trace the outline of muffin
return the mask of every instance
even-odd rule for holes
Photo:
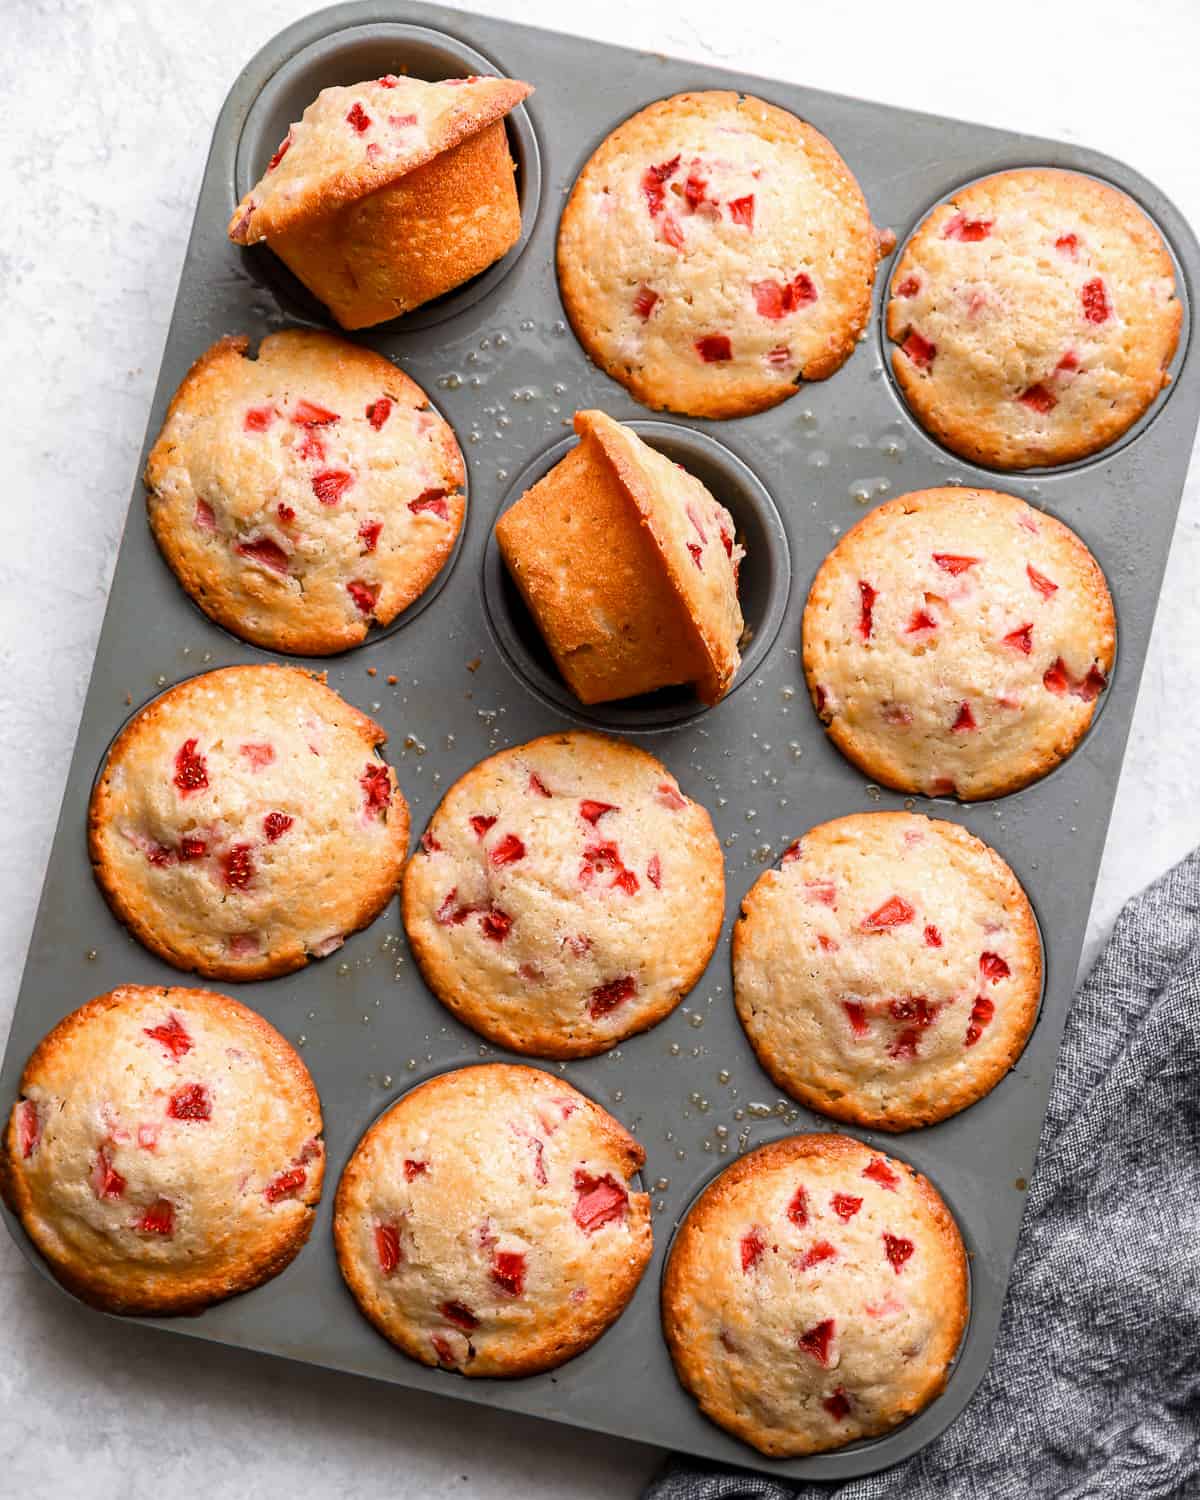
[[[1032,1030],[1040,1000],[1042,973],[1040,940],[1030,903],[1012,871],[992,849],[958,825],[903,812],[853,815],[820,825],[789,847],[778,869],[762,873],[745,898],[731,945],[736,1011],[761,1064],[778,1086],[812,1110],[870,1128],[898,1131],[946,1119],[987,1094],[1015,1064]]]
[[[410,947],[430,988],[466,1025],[510,1050],[558,1059],[591,1055],[654,1025],[670,1013],[702,975],[718,939],[725,906],[722,854],[707,811],[681,793],[673,776],[658,760],[631,744],[583,731],[543,737],[492,756],[470,770],[446,792],[404,874],[401,904]]]
[[[265,241],[346,329],[362,328],[392,319],[472,279],[506,254],[521,236],[520,211],[503,117],[532,91],[526,83],[495,77],[473,77],[432,83],[389,75],[374,81],[323,90],[288,132],[256,186],[240,201],[227,230],[231,240],[244,247]]]
[[[503,558],[570,690],[586,705],[630,697],[671,685],[690,684],[703,703],[713,704],[728,692],[740,664],[738,645],[744,628],[736,590],[743,549],[736,541],[734,520],[699,480],[601,411],[580,411],[573,420],[580,442],[496,521],[496,537]]]
[[[571,323],[590,358],[645,405],[705,417],[736,417],[763,410],[793,395],[800,382],[827,378],[848,359],[868,318],[877,258],[895,237],[876,233],[858,184],[828,139],[790,113],[747,94],[705,90],[660,100],[627,119],[607,137],[581,170],[561,220],[557,256],[560,291]]]
[[[289,972],[340,947],[347,934],[373,922],[397,888],[407,847],[409,812],[392,770],[377,755],[386,733],[311,674],[284,666],[242,666],[213,671],[180,683],[139,711],[114,742],[91,796],[88,840],[95,877],[115,914],[147,948],[178,968],[227,979],[262,979]]]
[[[372,624],[387,625],[427,589],[449,558],[463,521],[465,467],[455,436],[419,387],[381,355],[321,332],[290,330],[268,336],[250,359],[246,337],[224,337],[197,360],[176,393],[148,461],[145,478],[151,527],[165,557],[187,592],[211,618],[247,641],[272,650],[318,656],[360,644]]]
[[[723,1171],[701,1195],[675,1236],[664,1277],[662,1301],[664,1332],[680,1380],[709,1419],[772,1458],[821,1452],[885,1433],[927,1406],[943,1389],[968,1318],[968,1284],[964,1248],[954,1220],[934,1187],[912,1168],[844,1135],[793,1136],[754,1150]]]
[[[871,511],[842,537],[816,574],[803,616],[803,667],[816,709],[836,746],[871,778],[902,791],[972,800],[1003,795],[1038,779],[1068,756],[1088,729],[1114,663],[1115,617],[1105,577],[1083,542],[1062,523],[1007,494],[963,488],[944,488],[906,494]]]
[[[1103,449],[1136,422],[1167,383],[1183,315],[1170,255],[1159,232],[1130,197],[1093,178],[1053,168],[1001,172],[966,187],[931,212],[906,247],[892,275],[886,322],[897,380],[917,418],[941,443],[973,462],[1005,469],[1066,463]]]
[[[201,990],[127,985],[91,1000],[59,1023],[40,1043],[26,1065],[0,1150],[0,1183],[5,1199],[58,1280],[81,1299],[114,1313],[190,1314],[271,1279],[289,1264],[308,1239],[321,1191],[325,1160],[319,1099],[308,1072],[289,1043],[261,1017],[231,998]]]
[[[554,1368],[592,1344],[618,1318],[634,1292],[652,1252],[649,1197],[631,1185],[645,1152],[612,1116],[560,1079],[529,1067],[495,1064],[462,1069],[432,1078],[401,1098],[366,1132],[345,1169],[337,1193],[333,1233],[341,1272],[365,1316],[382,1334],[413,1359],[471,1376],[520,1376]]]

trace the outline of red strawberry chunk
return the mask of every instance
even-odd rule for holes
[[[754,209],[755,199],[753,194],[748,194],[735,199],[729,200],[728,205],[732,222],[748,228],[753,228]]]
[[[727,335],[719,334],[709,334],[695,341],[695,349],[703,362],[724,362],[732,359],[732,352],[731,341]]]
[[[363,544],[362,551],[364,555],[372,553],[376,550],[379,538],[384,524],[380,521],[364,521],[360,526],[357,534]]]
[[[469,1307],[459,1301],[446,1301],[441,1304],[440,1309],[441,1315],[448,1321],[467,1332],[474,1331],[479,1325],[479,1319]]]
[[[443,1336],[433,1333],[430,1337],[431,1343],[435,1351],[440,1365],[447,1367],[454,1367],[457,1362],[454,1352],[449,1343]]]
[[[748,1273],[759,1263],[766,1249],[766,1243],[760,1231],[756,1228],[752,1228],[742,1238],[740,1242],[740,1257],[743,1273]]]
[[[184,1121],[206,1121],[211,1119],[211,1098],[203,1084],[193,1083],[183,1087],[170,1096],[167,1109],[168,1116],[174,1119]]]
[[[831,1199],[831,1205],[835,1213],[843,1222],[847,1222],[861,1209],[863,1198],[843,1193],[834,1193]]]
[[[1069,692],[1085,701],[1093,701],[1107,685],[1107,678],[1093,663],[1085,677],[1077,679],[1072,677],[1063,660],[1060,656],[1045,672],[1043,678],[1044,686],[1050,691],[1060,695]]]
[[[862,1003],[853,1001],[843,1001],[842,1004],[852,1031],[855,1036],[862,1037],[869,1034],[869,1026],[867,1020],[865,1007]]]
[[[168,846],[157,844],[152,844],[147,851],[147,859],[154,867],[163,868],[174,862],[174,853]]]
[[[919,609],[914,612],[906,629],[906,633],[915,633],[926,630],[937,628],[938,622],[925,609]]]
[[[805,1187],[801,1184],[796,1190],[786,1210],[786,1216],[796,1227],[805,1227],[808,1222],[808,1195]]]
[[[484,935],[492,941],[503,942],[507,937],[511,929],[513,920],[511,916],[499,908],[493,907],[481,914],[481,929]]]
[[[364,133],[372,124],[371,118],[362,107],[361,103],[356,101],[345,117],[347,121],[358,134]]]
[[[1036,383],[1028,388],[1019,395],[1018,400],[1038,413],[1045,414],[1052,410],[1057,404],[1057,399],[1042,383]]]
[[[904,1264],[912,1256],[915,1247],[911,1240],[885,1232],[883,1236],[886,1257],[898,1276]]]
[[[1055,368],[1055,373],[1069,373],[1079,370],[1079,357],[1073,350],[1068,350],[1063,354]]]
[[[851,1409],[851,1403],[843,1388],[837,1387],[831,1395],[823,1399],[822,1404],[824,1408],[835,1421],[842,1421],[848,1416]]]
[[[817,292],[811,277],[800,271],[789,283],[782,284],[775,280],[767,280],[751,284],[751,291],[754,297],[756,310],[760,316],[772,320],[777,320],[817,300]]]
[[[420,841],[420,847],[427,854],[441,851],[443,847],[428,828],[422,835]]]
[[[836,885],[831,881],[805,882],[806,898],[808,902],[835,908],[837,903]],[[781,862],[786,864],[800,857],[801,841],[797,840],[785,854]]]
[[[337,503],[341,497],[354,483],[354,476],[345,470],[323,470],[312,477],[311,483],[314,494],[323,505],[331,506]]]
[[[307,1175],[305,1168],[301,1166],[295,1166],[284,1171],[271,1180],[264,1189],[264,1195],[268,1203],[274,1203],[293,1196],[306,1185]]]
[[[1058,585],[1034,568],[1032,564],[1027,564],[1026,572],[1031,584],[1043,597],[1048,599],[1057,591]]]
[[[968,1027],[965,1035],[964,1046],[974,1046],[982,1035],[984,1029],[994,1017],[996,1004],[989,998],[980,994],[976,999],[971,1010]]]
[[[1110,317],[1112,311],[1103,280],[1099,278],[1093,278],[1084,284],[1081,290],[1081,297],[1084,315],[1087,320],[1096,324],[1102,324]]]
[[[649,858],[646,872],[647,878],[656,889],[661,889],[662,881],[660,856],[656,853]]]
[[[283,525],[289,525],[295,518],[295,512],[294,508],[282,502],[277,505],[277,514],[280,521]]]
[[[790,346],[784,345],[778,345],[769,350],[765,357],[766,361],[773,366],[785,366],[791,363],[791,357]]]
[[[1076,258],[1079,242],[1076,233],[1067,233],[1056,238],[1055,243],[1056,250],[1070,258]]]
[[[305,429],[303,438],[297,450],[298,457],[304,461],[322,462],[325,457],[325,448],[320,436],[311,426]]]
[[[695,543],[688,542],[687,549],[692,558],[693,562],[699,571],[703,571],[702,552],[701,546]]]
[[[601,817],[607,813],[621,810],[615,805],[589,799],[583,799],[580,804],[580,815],[588,823],[595,826]]]
[[[93,1190],[97,1199],[102,1200],[108,1199],[113,1200],[120,1199],[124,1194],[127,1186],[125,1178],[114,1169],[107,1145],[101,1145],[98,1150],[91,1178]]]
[[[914,297],[920,290],[920,281],[917,276],[910,274],[901,281],[895,288],[895,295],[900,297],[909,298]]]
[[[235,544],[236,553],[278,574],[287,575],[289,571],[289,561],[287,553],[272,539],[266,536]]]
[[[403,1260],[399,1229],[398,1225],[381,1223],[374,1227],[375,1250],[381,1273],[386,1277],[392,1275]]]
[[[994,984],[1005,978],[1010,977],[1011,971],[1009,966],[1005,959],[996,953],[985,951],[980,956],[979,965],[981,973]]]
[[[291,415],[292,422],[298,425],[309,427],[329,425],[340,420],[340,415],[302,397],[296,404]]]
[[[468,906],[462,906],[457,903],[457,888],[452,888],[447,894],[435,914],[435,919],[442,925],[462,925],[476,909]]]
[[[648,320],[654,308],[660,299],[658,293],[643,284],[635,295],[633,303],[633,310],[642,321]]]
[[[642,175],[641,187],[647,201],[649,214],[653,218],[661,211],[665,197],[664,185],[678,169],[681,157],[677,156],[671,160],[662,164],[649,166]]]
[[[829,1353],[836,1326],[834,1319],[826,1319],[798,1336],[798,1346],[825,1367],[829,1364]]]
[[[1002,637],[1004,644],[1027,655],[1032,652],[1032,623],[1021,626]]]
[[[685,239],[681,225],[673,213],[668,212],[663,218],[659,234],[660,238],[666,243],[677,249],[682,249],[685,244]]]
[[[900,1179],[884,1159],[877,1157],[872,1159],[864,1169],[862,1175],[889,1190],[896,1191]]]
[[[491,863],[495,866],[502,867],[519,861],[525,857],[526,848],[523,842],[517,835],[510,833],[503,836],[496,844],[491,851],[490,856]]]
[[[619,888],[631,895],[637,892],[639,885],[638,877],[632,869],[622,868],[615,876],[610,888]]]
[[[610,1173],[597,1178],[581,1168],[574,1173],[574,1186],[577,1197],[573,1213],[574,1220],[585,1233],[591,1234],[606,1224],[624,1220],[628,1202],[628,1192]]]
[[[672,783],[660,783],[656,789],[655,796],[657,801],[671,810],[681,810],[687,806],[687,800]]]
[[[273,171],[280,163],[292,144],[293,134],[291,127],[289,127],[288,133],[271,158],[267,167],[267,172]]]
[[[837,941],[829,937],[826,934],[822,933],[817,936],[818,944],[822,951],[827,952],[835,952],[840,950],[840,946]]]
[[[478,839],[482,839],[497,821],[497,816],[476,814],[470,817],[469,822]]]
[[[365,415],[371,427],[377,431],[385,424],[391,412],[393,403],[387,396],[381,396],[366,408]]]
[[[192,1040],[178,1017],[172,1012],[166,1020],[153,1027],[144,1028],[144,1033],[160,1043],[167,1049],[173,1059],[177,1059],[186,1054],[192,1047]]]
[[[912,1021],[919,1027],[923,1028],[932,1024],[939,1008],[936,1004],[930,1005],[926,997],[909,995],[894,999],[889,1002],[889,1012],[893,1019],[899,1022]]]
[[[505,1292],[516,1297],[523,1295],[526,1275],[526,1256],[519,1252],[497,1252],[494,1257],[490,1272],[492,1281]]]
[[[979,563],[980,558],[949,554],[932,554],[933,560],[938,567],[954,576],[958,576]]]
[[[594,988],[591,993],[589,1004],[589,1014],[594,1020],[607,1014],[635,996],[637,992],[637,982],[634,976],[626,975],[605,982]]]
[[[684,196],[688,206],[694,210],[704,202],[708,185],[707,180],[700,175],[698,163],[694,163],[690,169],[684,185]]]
[[[368,763],[365,767],[359,779],[359,784],[363,794],[364,809],[367,813],[383,815],[391,805],[392,794],[391,783],[388,769],[385,765]]]
[[[355,580],[347,583],[347,590],[358,610],[365,615],[371,614],[375,607],[379,591],[378,585],[369,584],[360,580]]]
[[[942,934],[936,925],[930,924],[924,928],[924,941],[926,946],[934,948],[940,948],[943,944]]]
[[[290,816],[278,811],[271,811],[264,819],[264,831],[268,842],[274,843],[293,826],[294,819]]]
[[[428,1163],[422,1160],[406,1159],[403,1167],[405,1179],[410,1182],[419,1176],[425,1175],[428,1170]]]
[[[248,742],[239,745],[239,753],[245,757],[252,770],[256,772],[273,763],[275,758],[275,751],[273,745],[269,743],[260,743]]]
[[[915,330],[910,330],[906,338],[901,346],[902,350],[911,361],[920,368],[930,369],[936,355],[936,345],[925,338]]]
[[[193,523],[197,529],[208,532],[215,532],[217,528],[215,515],[211,506],[204,499],[197,499],[193,515]]]
[[[877,591],[867,582],[860,580],[858,585],[860,596],[860,608],[859,631],[864,640],[871,637],[873,622],[873,607],[878,595]]]
[[[1071,684],[1064,661],[1060,656],[1046,671],[1043,676],[1043,684],[1048,690],[1057,694],[1065,694]]]
[[[172,1236],[174,1229],[174,1205],[166,1198],[159,1198],[148,1207],[132,1227],[142,1232],[156,1234],[166,1237]]]
[[[553,795],[547,788],[536,772],[531,772],[529,778],[528,788],[531,793],[547,798]]]
[[[590,886],[595,876],[611,870],[618,871],[623,867],[618,848],[614,842],[605,840],[589,845],[585,848],[579,876],[580,882],[585,886]]]
[[[233,846],[220,857],[220,864],[224,880],[227,886],[234,889],[245,889],[250,885],[256,872],[252,856],[252,846],[248,843],[241,843]]]
[[[910,922],[916,915],[915,908],[902,897],[895,894],[864,919],[861,925],[864,931],[884,931]]]
[[[990,236],[994,221],[987,220],[969,219],[960,212],[947,221],[943,231],[943,238],[965,242],[978,242]]]
[[[18,1147],[22,1159],[28,1159],[36,1149],[40,1141],[41,1133],[40,1115],[36,1103],[28,1099],[21,1099],[16,1108],[16,1126]]]
[[[975,719],[969,702],[964,700],[961,704],[956,717],[951,727],[951,732],[967,732],[977,730],[978,725]]]
[[[837,1251],[831,1243],[825,1240],[818,1240],[797,1260],[796,1265],[797,1269],[803,1271],[808,1270],[819,1264],[837,1258]]]
[[[204,789],[209,785],[205,758],[197,749],[198,739],[192,738],[185,741],[176,754],[173,782],[182,795],[186,796],[194,791]]]
[[[442,489],[430,488],[408,503],[408,509],[415,514],[426,512],[434,514],[444,521],[450,521],[447,501],[448,491]]]
[[[207,853],[207,842],[197,837],[191,836],[186,836],[181,839],[180,850],[180,856],[181,860],[190,862],[204,857]]]
[[[258,408],[249,408],[244,415],[244,428],[248,431],[264,431],[271,425],[277,413],[272,405]]]

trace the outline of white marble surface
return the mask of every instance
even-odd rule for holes
[[[8,500],[0,508],[0,655],[4,685],[0,730],[0,1031],[15,996],[212,125],[227,88],[246,59],[281,26],[312,8],[302,0],[4,0],[0,255],[6,346],[3,402]],[[83,1495],[129,1499],[315,1496],[633,1497],[658,1460],[655,1451],[223,1350],[84,1314],[36,1279],[6,1236],[0,1239],[0,1491],[35,1500]],[[1200,98],[1192,76],[1200,45],[1200,7],[1192,0],[1053,0],[964,5],[961,0],[813,5],[767,0],[747,9],[719,0],[668,6],[634,0],[584,8],[550,0],[476,0],[476,9],[945,114],[1077,140],[1124,158],[1158,182],[1200,224]],[[1200,481],[1194,464],[1142,688],[1093,917],[1089,953],[1124,899],[1200,842],[1195,742],[1200,726]]]

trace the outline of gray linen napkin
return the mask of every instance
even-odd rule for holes
[[[1077,995],[1067,1025],[994,1358],[978,1392],[957,1422],[916,1456],[882,1473],[838,1485],[793,1483],[731,1471],[701,1472],[676,1459],[646,1491],[644,1500],[1002,1500],[1200,1500],[1200,849],[1126,906],[1098,963]]]

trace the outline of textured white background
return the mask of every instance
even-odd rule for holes
[[[249,56],[283,25],[315,7],[300,0],[0,0],[0,280],[6,336],[1,404],[5,434],[0,530],[0,807],[0,1033],[15,996],[212,126],[227,89]],[[0,1493],[30,1500],[290,1497],[632,1497],[659,1459],[655,1451],[173,1338],[84,1313],[41,1282],[0,1234]],[[547,0],[474,0],[477,10],[947,115],[1079,141],[1121,157],[1154,179],[1200,224],[1200,100],[1193,74],[1200,48],[1200,4],[1189,0],[1011,0],[985,6],[962,0],[857,0],[847,3],[614,0],[593,8]],[[1146,670],[1093,917],[1089,954],[1124,899],[1200,841],[1195,742],[1200,726],[1200,482],[1194,465]],[[1128,494],[1129,506],[1152,505],[1153,495]]]

